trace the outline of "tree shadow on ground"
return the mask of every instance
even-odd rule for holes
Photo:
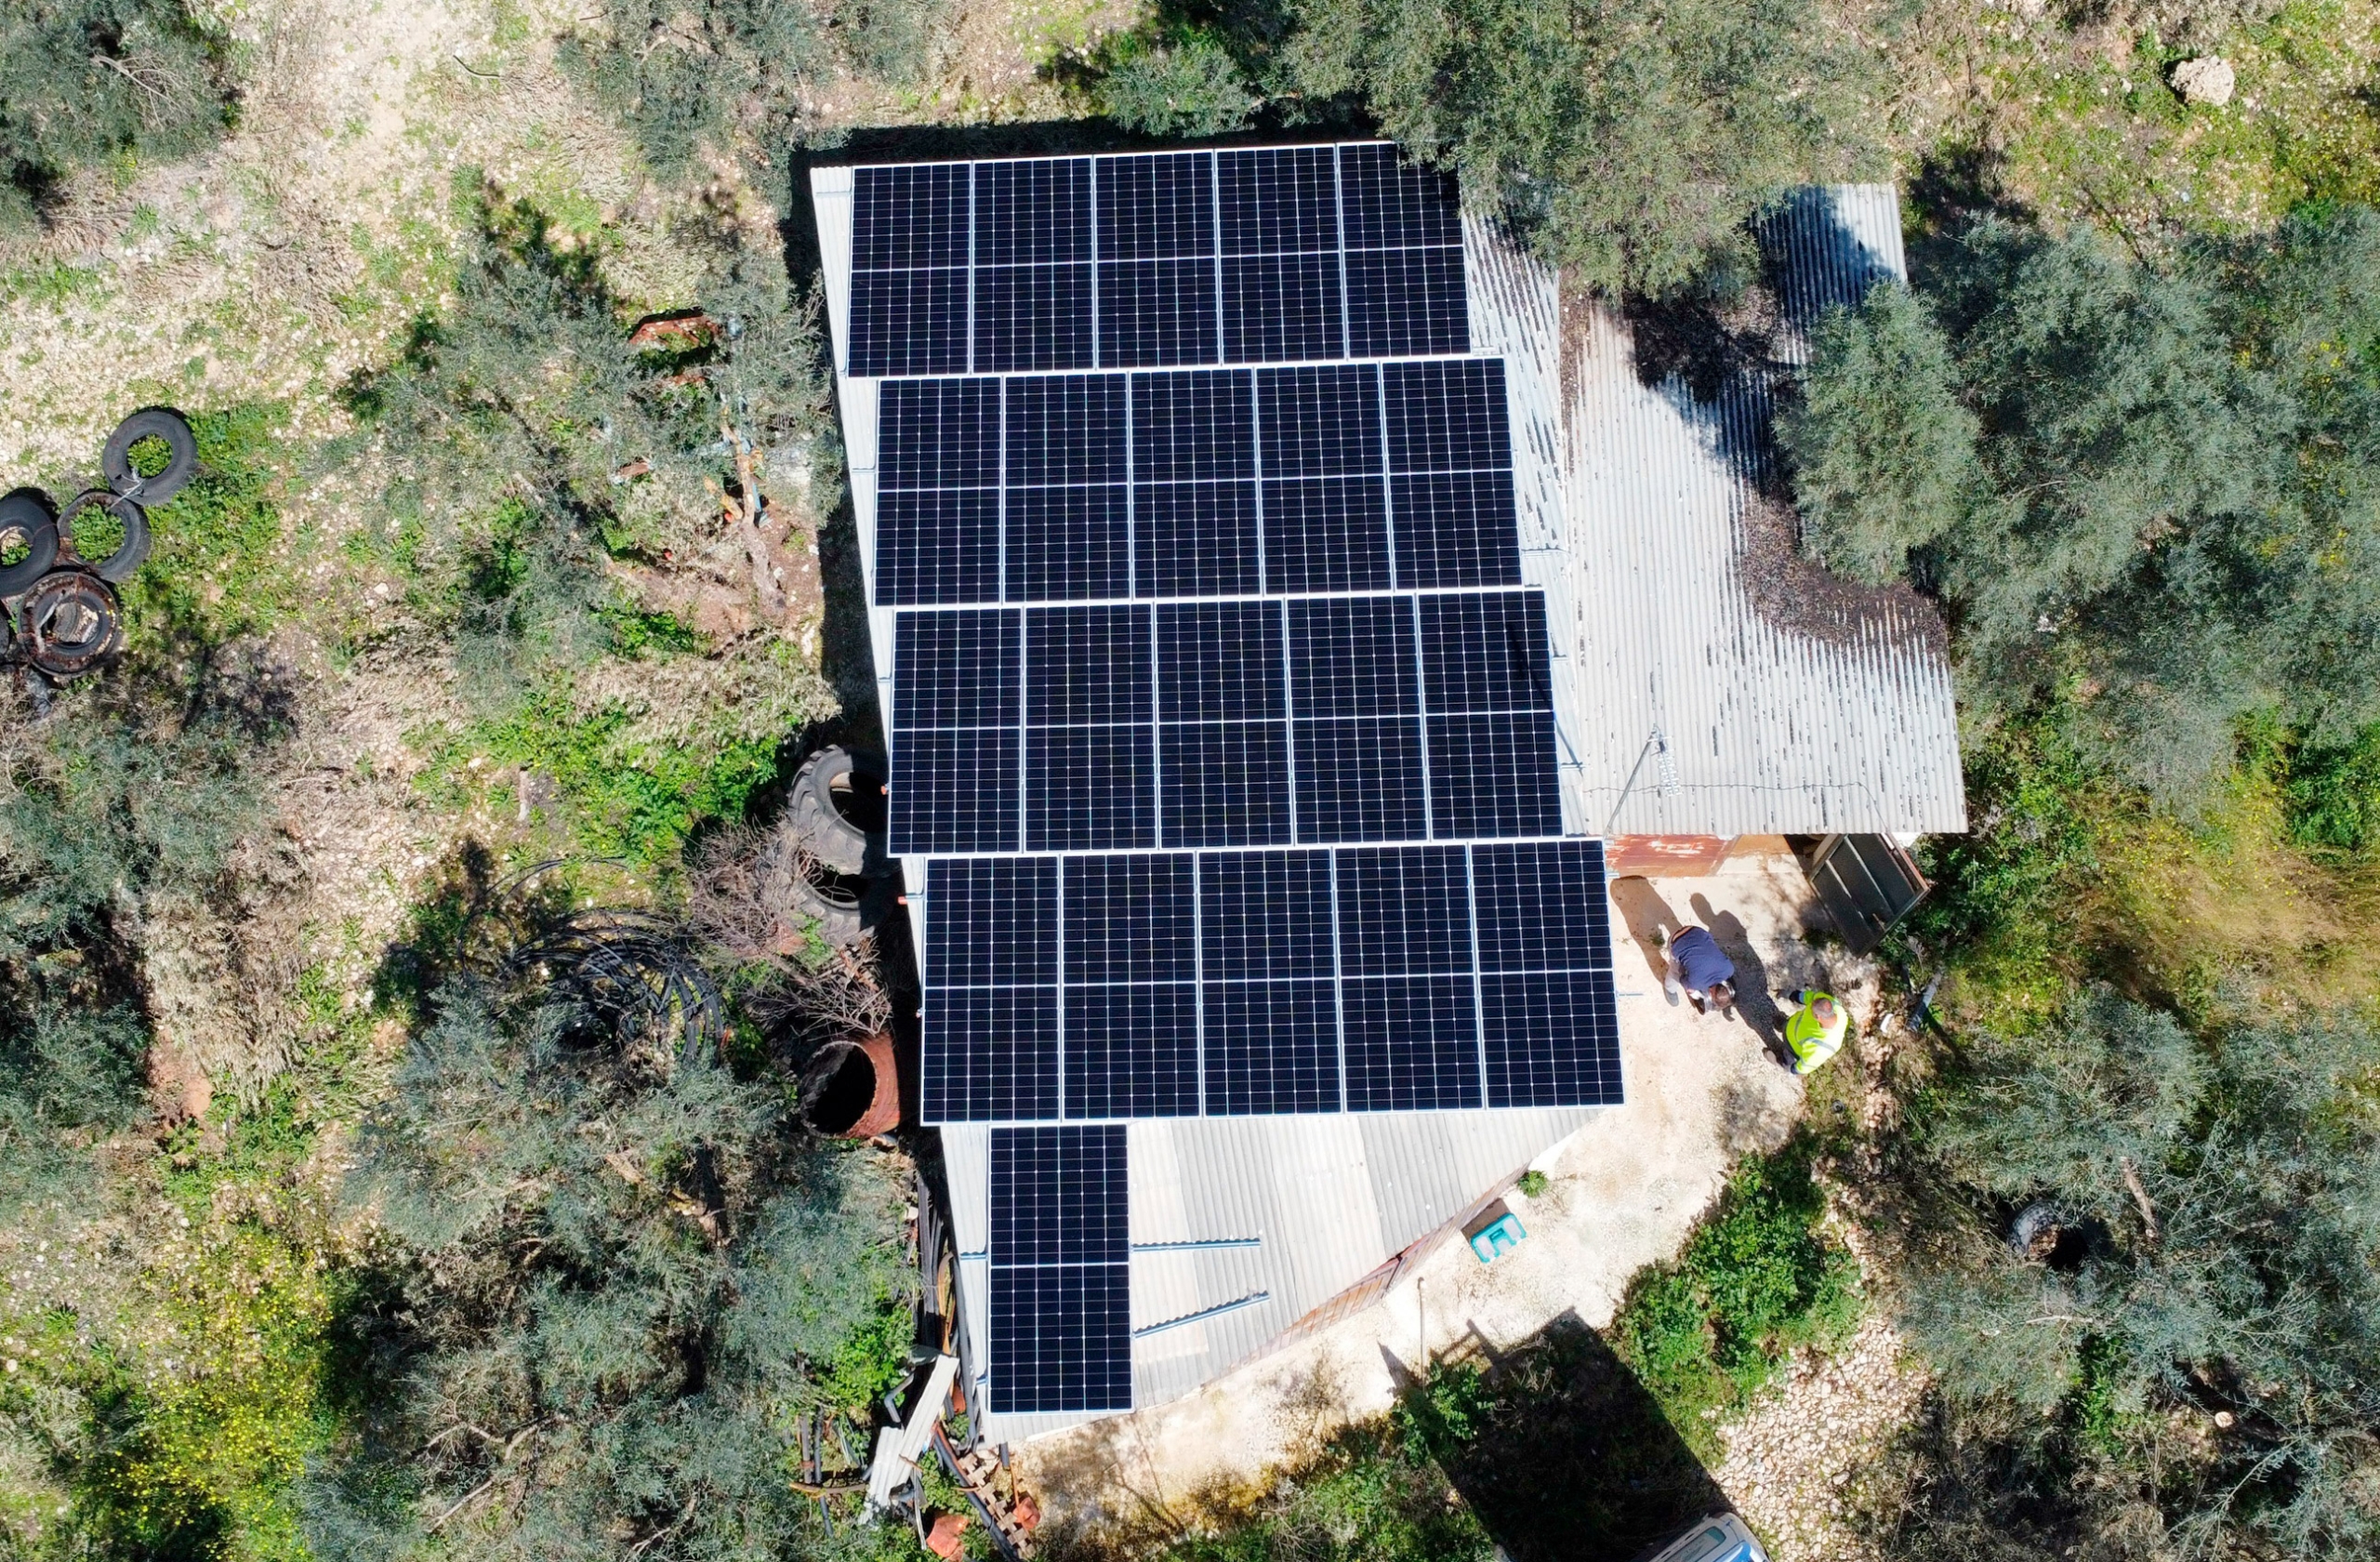
[[[1396,1366],[1408,1413],[1451,1482],[1512,1562],[1629,1562],[1706,1515],[1727,1509],[1726,1497],[1626,1364],[1575,1312],[1566,1312],[1537,1334],[1510,1350],[1495,1351],[1474,1332],[1475,1357],[1442,1366],[1424,1385]]]

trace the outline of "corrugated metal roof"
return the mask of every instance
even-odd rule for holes
[[[1164,1403],[1196,1388],[1260,1351],[1294,1322],[1358,1281],[1404,1247],[1435,1231],[1562,1141],[1595,1108],[1146,1119],[1129,1125],[1134,1398],[1142,1406]],[[950,1124],[941,1130],[971,1339],[989,1339],[983,1263],[988,1230],[988,1129]],[[987,1399],[971,1392],[988,1438],[1011,1442],[1095,1418],[1092,1414],[1004,1414],[995,1383]]]
[[[1643,385],[1621,322],[1563,293],[1557,278],[1481,221],[1464,219],[1474,352],[1506,359],[1525,580],[1548,593],[1566,829],[1580,835],[1963,828],[1954,720],[1938,623],[1914,597],[1780,605],[1764,569],[1793,584],[1791,519],[1762,504],[1767,386],[1749,373],[1699,404],[1678,379]],[[1241,1360],[1567,1137],[1593,1109],[1141,1120],[1130,1126],[1135,1400],[1150,1406],[1188,1392]],[[1788,361],[1826,304],[1857,300],[1875,275],[1901,272],[1897,210],[1889,186],[1796,193],[1763,234],[1778,257]],[[875,381],[841,376],[848,325],[852,172],[821,167],[812,174],[862,560],[871,570],[876,503]],[[989,1341],[986,1273],[989,1130],[957,1124],[941,1129],[968,1337]],[[1084,1414],[1003,1415],[979,1378],[968,1395],[987,1436],[1012,1442],[1094,1418]],[[871,614],[879,678],[889,695],[890,612]],[[1667,768],[1644,749],[1656,725],[1673,743]],[[931,911],[911,871],[913,918]]]
[[[1784,318],[1770,361],[1726,371],[1703,400],[1678,372],[1648,380],[1629,324],[1599,301],[1564,298],[1565,451],[1576,645],[1588,695],[1571,718],[1590,834],[1702,834],[1942,831],[1966,827],[1945,631],[1931,605],[1906,589],[1863,589],[1824,574],[1803,558],[1768,434],[1773,365],[1804,356],[1807,328],[1829,304],[1856,302],[1877,278],[1904,274],[1896,197],[1890,186],[1841,186],[1795,192],[1761,230]]]

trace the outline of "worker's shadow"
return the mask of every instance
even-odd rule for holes
[[[1754,1033],[1773,1057],[1784,1062],[1788,1057],[1783,1038],[1784,1013],[1771,986],[1768,971],[1742,921],[1732,912],[1716,911],[1704,894],[1697,893],[1690,902],[1698,921],[1709,931],[1736,968],[1736,1016]]]
[[[1667,966],[1661,941],[1663,932],[1673,933],[1684,925],[1646,878],[1632,875],[1611,881],[1608,894],[1646,962],[1647,972],[1657,983],[1665,979]]]

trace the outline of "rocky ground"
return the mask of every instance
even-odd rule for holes
[[[1871,1467],[1889,1438],[1913,1417],[1927,1384],[1924,1374],[1905,1361],[1900,1338],[1883,1317],[1871,1315],[1832,1357],[1805,1353],[1749,1412],[1722,1434],[1728,1456],[1711,1475],[1732,1503],[1768,1542],[1775,1562],[1883,1562],[1882,1554],[1845,1524],[1845,1497],[1860,1475]]]

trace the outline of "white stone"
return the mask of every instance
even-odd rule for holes
[[[2175,67],[2171,79],[2175,90],[2188,103],[2215,107],[2223,106],[2230,100],[2236,88],[2236,75],[2231,63],[2218,56],[2204,56],[2184,61]]]

